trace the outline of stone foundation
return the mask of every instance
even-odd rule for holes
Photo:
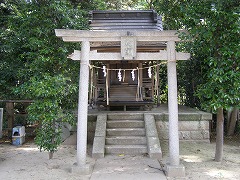
[[[182,141],[200,141],[209,142],[210,140],[210,127],[209,123],[211,122],[212,118],[212,114],[201,111],[191,108],[183,106],[179,106],[179,127],[178,125],[179,131],[179,139]],[[136,114],[142,113],[145,114],[150,114],[154,115],[155,120],[158,134],[160,140],[168,140],[168,114],[167,105],[161,105],[160,107],[156,108],[151,111],[136,112]],[[96,113],[90,114],[88,116],[88,142],[91,143],[93,142],[96,124],[96,121],[98,113],[94,112]],[[110,113],[112,112],[106,111],[105,113]],[[103,113],[105,112],[99,112],[100,113],[98,114]],[[124,113],[127,114],[127,112]],[[132,111],[131,114],[133,113]]]
[[[179,139],[182,141],[200,141],[209,142],[210,140],[210,127],[209,123],[211,122],[212,118],[212,114],[201,111],[194,109],[182,106],[179,106]],[[155,120],[158,134],[160,140],[164,140],[162,141],[168,140],[168,113],[166,105],[161,105],[161,107],[157,108],[152,111],[141,111],[137,111],[136,114],[137,114],[141,113],[154,115]],[[93,143],[95,132],[96,125],[97,115],[104,113],[111,113],[111,111],[107,111],[97,112],[96,111],[93,113],[89,113],[88,116],[88,144],[93,144]],[[123,112],[126,114],[129,112]],[[133,113],[132,111],[131,114]]]
[[[179,113],[179,120],[178,124],[179,132],[179,139],[183,141],[205,141],[209,142],[210,138],[209,124],[212,118],[212,116],[210,113],[206,113],[201,111],[194,110],[196,111],[196,113],[190,112],[192,113]],[[158,133],[160,140],[168,140],[168,114],[164,113],[160,114],[154,114]]]

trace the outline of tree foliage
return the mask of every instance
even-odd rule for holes
[[[203,57],[204,65],[206,66],[203,73],[204,82],[199,87],[197,93],[201,100],[202,106],[215,110],[220,107],[227,108],[231,106],[239,105],[240,91],[240,73],[239,68],[240,64],[239,49],[240,44],[239,37],[239,13],[237,13],[235,3],[226,5],[226,0],[216,2],[216,3],[209,1],[194,4],[191,8],[191,10],[187,9],[189,17],[186,21],[186,26],[189,30],[193,42],[190,47],[196,49],[194,53]],[[204,9],[204,11],[200,11],[200,9]]]
[[[235,10],[240,7],[235,4],[227,4],[224,0],[222,1],[212,2],[210,1],[195,5],[192,11],[188,11],[191,16],[196,18],[189,18],[188,21],[190,25],[192,23],[195,28],[189,28],[194,46],[200,50],[200,52],[206,56],[203,60],[207,66],[203,74],[204,82],[198,85],[197,94],[201,101],[201,105],[206,109],[210,109],[214,112],[217,112],[217,129],[216,144],[215,161],[222,161],[223,155],[223,142],[224,126],[223,109],[228,109],[233,106],[240,107],[240,73],[239,69],[240,63],[239,49],[240,45],[239,36],[239,13]],[[204,8],[203,12],[199,11],[200,7]],[[197,17],[201,21],[196,21]]]
[[[137,0],[120,0],[122,1],[116,0],[107,0],[109,1],[104,1],[107,9],[110,10],[127,10],[136,9],[134,8],[138,7],[139,1]]]
[[[13,58],[7,55],[10,54],[10,50],[9,52],[10,47],[8,46],[15,46],[14,43],[9,42],[8,37],[7,39],[6,34],[10,34],[8,26],[8,18],[10,17],[11,13],[11,9],[7,4],[5,1],[0,1],[0,58],[1,56],[0,63],[0,98],[3,99],[9,97],[11,98],[13,95],[13,90],[17,81],[17,74],[15,70],[18,68],[18,63],[14,63]]]
[[[35,101],[28,107],[29,116],[29,120],[34,121],[39,121],[41,127],[37,131],[36,142],[41,150],[46,150],[50,152],[54,152],[61,141],[60,135],[63,122],[72,122],[73,118],[71,111],[77,106],[78,76],[79,72],[79,63],[74,62],[67,59],[67,55],[71,53],[74,49],[79,49],[79,44],[70,44],[65,43],[60,39],[55,36],[54,29],[63,29],[67,28],[74,29],[88,29],[88,9],[81,9],[81,2],[77,5],[73,6],[70,1],[63,0],[59,1],[51,0],[34,0],[27,2],[23,0],[12,1],[6,0],[3,5],[8,11],[4,27],[2,25],[1,39],[5,43],[0,52],[4,55],[4,59],[1,63],[1,68],[5,71],[1,72],[4,76],[1,80],[1,85],[7,82],[7,87],[12,87],[4,90],[8,98],[30,99]]]
[[[75,92],[77,91],[76,87],[69,83],[70,79],[60,74],[55,76],[45,75],[44,78],[33,77],[30,81],[26,88],[26,94],[33,99],[36,99],[34,103],[28,108],[29,116],[30,120],[35,121],[40,119],[41,128],[37,130],[37,134],[35,140],[36,144],[39,146],[40,150],[46,150],[52,153],[52,152],[56,151],[62,140],[61,137],[61,130],[64,122],[67,122],[73,125],[75,124],[74,118],[72,112],[67,111],[66,106],[68,104],[73,104],[71,96]],[[70,98],[66,101],[65,97],[69,97]]]
[[[202,107],[208,110],[216,110],[219,106],[226,108],[232,106],[239,105],[240,90],[239,79],[240,78],[239,71],[240,62],[239,57],[239,2],[222,0],[217,2],[213,1],[189,1],[159,0],[153,2],[155,9],[163,16],[164,26],[165,29],[187,29],[189,33],[188,38],[192,41],[184,44],[186,51],[191,53],[191,61],[187,62],[182,62],[178,64],[178,71],[180,75],[178,80],[179,84],[179,89],[185,89],[186,100],[185,105],[198,106],[199,102],[198,98],[193,95],[197,93],[198,97],[200,98]]]
[[[185,89],[186,99],[190,104],[199,105],[206,110],[213,112],[217,112],[217,124],[216,151],[215,158],[218,162],[222,160],[223,144],[223,109],[228,109],[231,107],[240,107],[240,69],[240,56],[239,49],[240,45],[239,26],[239,15],[240,5],[239,1],[229,1],[225,0],[217,1],[206,0],[198,1],[188,1],[160,0],[155,2],[155,5],[159,5],[159,11],[164,17],[166,28],[174,28],[176,29],[183,28],[188,30],[189,34],[182,35],[182,38],[186,38],[189,42],[185,43],[186,50],[192,54],[191,62],[188,62],[179,64],[179,69],[185,80],[180,79],[180,89]],[[194,97],[194,92],[201,102],[196,104],[196,101],[191,102],[193,98],[187,98],[190,97]]]

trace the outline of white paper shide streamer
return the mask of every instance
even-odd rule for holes
[[[135,79],[135,70],[134,68],[131,72],[133,82]]]
[[[122,71],[121,73],[122,69],[118,69],[118,80],[121,81],[123,80],[124,82],[125,74],[125,70],[123,70],[124,72],[123,78],[122,75]],[[131,74],[132,80],[134,81],[136,77],[135,78],[135,73],[136,69],[132,69]],[[153,67],[148,67],[148,77],[151,78],[152,76],[152,71],[151,73],[152,69],[151,68]],[[106,66],[104,66],[102,67],[104,76],[105,78],[107,74],[107,70]],[[107,69],[110,70],[117,70],[115,69]]]
[[[107,74],[106,70],[106,66],[103,66],[103,70],[104,76],[105,78]]]
[[[118,80],[121,81],[122,81],[121,69],[119,69],[118,74]]]
[[[148,69],[148,75],[150,79],[152,77],[151,68],[150,66]]]

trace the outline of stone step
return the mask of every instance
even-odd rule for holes
[[[142,154],[147,153],[147,146],[145,145],[105,145],[105,153],[110,154]]]
[[[106,129],[106,135],[109,136],[144,136],[146,135],[145,130],[145,128],[113,128],[109,129]]]
[[[144,124],[145,125],[143,120],[116,120],[112,121],[108,121],[107,124],[107,128],[144,128]]]
[[[143,114],[141,113],[109,113],[107,119],[109,120],[107,121],[118,120],[143,120]]]
[[[138,136],[109,136],[111,137],[107,137],[105,143],[107,145],[121,145],[119,144],[124,145],[145,145],[147,144],[147,140],[146,137]]]
[[[118,93],[113,94],[113,93],[108,96],[111,97],[123,97],[121,96],[128,97],[136,97],[136,94],[128,94],[130,93],[126,94],[127,93],[122,94],[122,92],[118,94]]]
[[[112,88],[112,86],[109,90],[110,94],[112,93],[113,94],[130,94],[128,93],[136,94],[137,92],[137,87],[131,88],[125,88],[127,87],[123,88]]]
[[[117,96],[113,97],[109,97],[109,100],[112,101],[119,101],[120,98],[122,102],[123,101],[134,101],[132,102],[136,101],[136,100],[135,96],[129,97],[131,96],[127,97],[122,96],[116,97]]]

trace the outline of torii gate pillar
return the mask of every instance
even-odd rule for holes
[[[88,93],[89,73],[89,61],[90,43],[88,40],[84,40],[83,42],[82,40],[81,51],[80,71],[79,84],[79,92],[78,107],[78,111],[77,132],[77,162],[73,168],[72,167],[72,171],[75,171],[82,174],[89,174],[92,170],[92,168],[90,164],[86,164],[87,150],[87,124],[88,104]]]
[[[175,42],[173,41],[168,41],[167,44],[167,52],[168,62],[167,66],[168,88],[168,99],[169,129],[169,162],[167,162],[165,172],[166,170],[166,175],[169,177],[184,177],[185,175],[185,167],[182,165],[180,165],[179,158],[179,145],[178,124],[178,112],[177,91],[177,83],[176,62],[176,57]]]

